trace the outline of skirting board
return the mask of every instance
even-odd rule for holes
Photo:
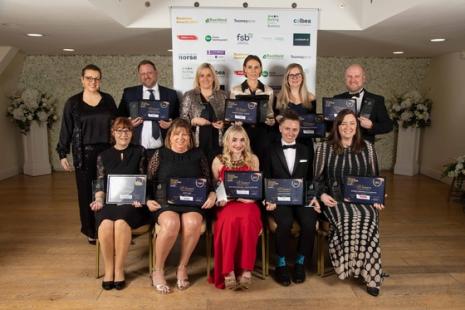
[[[18,175],[20,171],[19,167],[11,167],[7,168],[0,170],[0,180],[2,180]]]

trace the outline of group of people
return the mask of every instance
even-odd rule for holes
[[[204,62],[197,69],[193,89],[185,93],[180,105],[176,92],[158,84],[158,72],[154,63],[148,60],[141,61],[137,68],[141,85],[125,88],[118,108],[111,95],[100,91],[101,71],[95,64],[82,68],[81,79],[83,91],[69,98],[65,105],[57,150],[64,171],[72,171],[67,156],[72,149],[81,221],[81,232],[87,236],[89,243],[95,244],[97,237],[101,245],[106,272],[101,286],[105,289],[121,289],[125,287],[124,264],[131,239],[131,229],[156,222],[161,228],[156,237],[154,270],[152,274],[152,284],[157,292],[164,294],[172,291],[164,276],[165,262],[177,238],[181,234],[181,252],[176,274],[176,286],[180,291],[189,287],[187,265],[200,237],[202,224],[207,216],[213,217],[214,253],[214,273],[210,280],[217,288],[246,289],[251,285],[257,242],[263,228],[262,215],[268,213],[277,222],[275,280],[284,286],[305,281],[305,263],[312,258],[316,219],[323,215],[331,224],[329,243],[330,256],[338,278],[362,277],[366,284],[368,293],[377,297],[382,280],[378,225],[378,213],[384,205],[363,205],[344,202],[340,196],[344,175],[378,176],[378,167],[373,136],[393,130],[384,103],[384,98],[365,91],[365,71],[361,65],[355,64],[348,67],[345,73],[345,82],[348,92],[334,97],[357,99],[357,113],[344,109],[337,116],[326,139],[314,148],[313,139],[300,134],[300,116],[316,112],[315,96],[307,90],[304,69],[297,63],[288,65],[279,94],[275,97],[271,88],[260,81],[262,66],[261,59],[253,54],[244,59],[243,68],[246,81],[232,88],[229,95],[221,90],[213,65]],[[215,185],[222,181],[226,171],[263,171],[265,178],[301,178],[315,188],[315,197],[300,206],[288,206],[240,198],[217,201]],[[105,204],[107,174],[147,174],[147,204],[136,201],[131,205]],[[241,95],[268,95],[265,122],[256,124],[224,121],[225,100]],[[208,195],[202,207],[166,204],[165,184],[172,178],[207,178]],[[169,101],[169,120],[151,121],[130,117],[129,103],[145,99]],[[295,218],[301,227],[296,256],[291,274],[288,265],[290,230]],[[357,115],[367,98],[374,103],[370,118]]]

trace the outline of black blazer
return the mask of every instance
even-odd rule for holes
[[[267,150],[263,167],[264,176],[267,178],[280,178],[284,179],[297,178],[303,178],[309,185],[313,177],[313,152],[311,155],[307,146],[299,143],[296,144],[296,157],[292,173],[290,173],[287,164],[283,150],[281,146],[281,140],[272,144]]]
[[[374,144],[375,135],[380,134],[384,134],[392,131],[393,127],[393,123],[388,114],[384,101],[384,97],[374,94],[364,90],[361,108],[366,103],[367,99],[373,100],[374,104],[370,119],[374,126],[370,129],[361,128],[362,138]],[[334,96],[334,98],[340,98],[344,99],[353,97],[348,92],[347,92]]]
[[[133,101],[138,101],[143,99],[143,88],[142,84],[137,86],[129,87],[124,89],[123,93],[118,109],[118,116],[129,117],[129,103]],[[173,119],[179,117],[179,102],[178,97],[176,91],[159,85],[160,100],[167,101],[170,103],[170,118]],[[134,140],[136,144],[140,144],[142,126],[138,126],[134,132],[135,136]],[[163,140],[165,138],[167,130],[160,128]]]

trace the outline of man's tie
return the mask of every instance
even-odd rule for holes
[[[291,144],[293,145],[282,145],[282,149],[284,150],[292,148],[290,149],[296,149],[296,144]]]
[[[159,126],[158,121],[153,121],[152,124],[152,134],[154,139],[156,140],[159,138],[160,134],[160,130]],[[149,93],[150,91],[149,100],[153,101],[156,100],[154,94],[154,90],[152,89],[148,89]]]

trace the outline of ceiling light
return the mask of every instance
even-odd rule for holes
[[[76,49],[68,48],[63,48],[62,50],[66,52],[74,52],[75,50]]]
[[[169,52],[170,52],[174,51],[171,49],[166,50]]]
[[[392,53],[396,55],[399,55],[404,54],[404,51],[393,51]]]
[[[28,33],[27,36],[32,37],[42,37],[45,35],[38,33]]]
[[[434,38],[429,40],[431,41],[429,42],[443,42],[447,40],[444,38]]]

